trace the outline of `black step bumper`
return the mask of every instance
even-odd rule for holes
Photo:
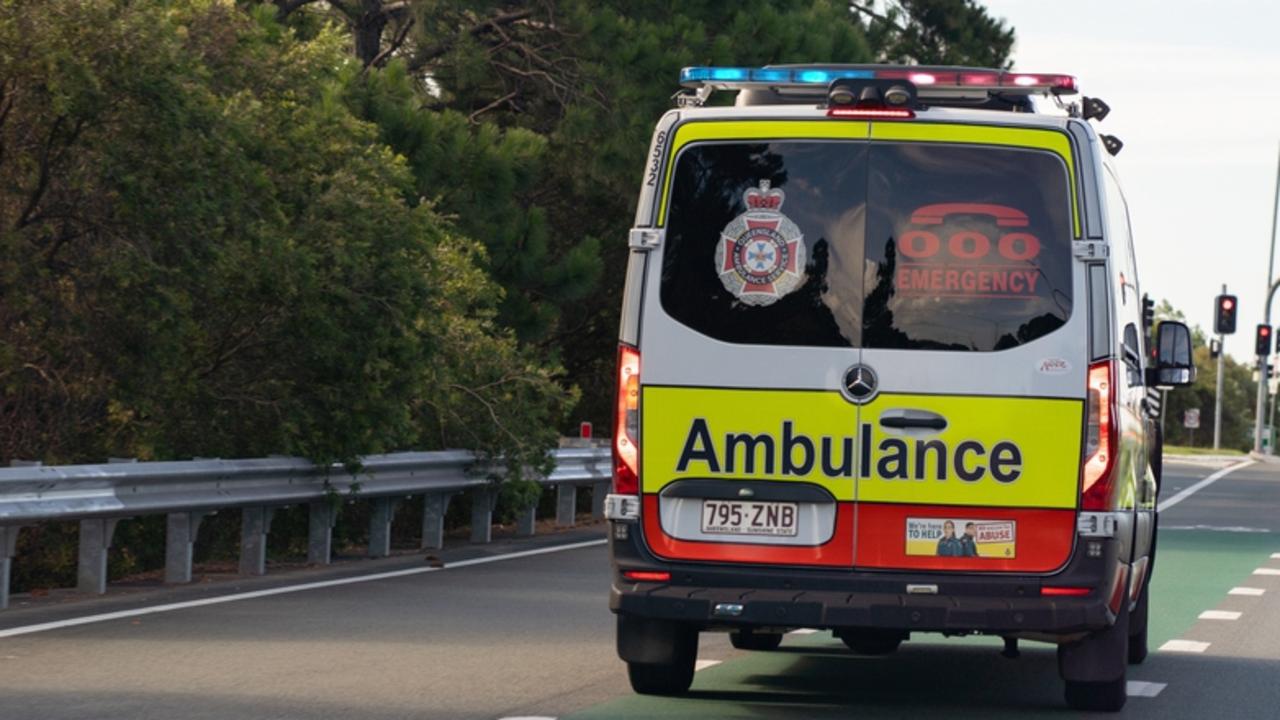
[[[703,627],[804,627],[830,629],[865,628],[963,633],[1072,635],[1109,627],[1115,619],[1108,606],[1109,591],[1118,561],[1118,542],[1103,539],[1103,552],[1093,558],[1078,550],[1063,569],[1049,576],[1020,576],[1005,574],[941,573],[841,570],[671,562],[655,558],[633,537],[610,541],[614,572],[609,607],[616,613],[637,618],[677,621]],[[622,577],[623,570],[665,571],[672,574],[669,582],[635,582]],[[1041,593],[1045,586],[1092,588],[1085,596],[1046,596]]]

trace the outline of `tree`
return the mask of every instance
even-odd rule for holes
[[[880,60],[1006,65],[1014,33],[971,0],[898,2],[889,4],[747,0],[732,5],[704,0],[685,2],[556,0],[528,3],[458,0],[346,0],[336,3],[276,0],[276,8],[300,33],[315,32],[317,18],[336,21],[353,33],[349,48],[366,68],[367,85],[352,92],[357,114],[378,124],[386,142],[410,160],[420,191],[486,247],[493,276],[507,291],[498,319],[550,357],[562,358],[570,375],[586,389],[579,417],[608,423],[620,292],[627,253],[624,238],[633,216],[637,185],[654,122],[670,107],[680,67],[697,64],[856,63]]]
[[[22,51],[0,55],[0,295],[0,327],[0,455],[60,462],[99,460],[109,455],[151,458],[301,454],[319,460],[351,460],[358,455],[401,448],[427,449],[460,444],[525,462],[540,462],[573,395],[561,385],[557,368],[522,352],[510,332],[493,321],[504,293],[485,275],[486,253],[420,197],[408,165],[381,142],[379,128],[352,113],[343,99],[363,68],[347,54],[342,30],[324,26],[306,40],[278,24],[272,12],[241,13],[218,2],[47,1],[2,7],[0,45]]]
[[[1010,65],[1010,55],[1014,42],[1014,31],[1002,20],[991,17],[985,8],[971,0],[868,0],[851,2],[850,7],[866,19],[869,39],[879,50],[878,58],[883,61],[935,65],[959,65],[1006,68]]]

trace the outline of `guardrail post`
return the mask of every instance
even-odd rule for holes
[[[93,519],[79,521],[79,552],[77,572],[77,590],[84,593],[105,594],[107,582],[107,563],[109,550],[118,519]]]
[[[597,482],[592,484],[592,516],[593,520],[604,520],[605,499],[611,487],[611,481],[605,481],[603,482]]]
[[[165,583],[175,584],[192,582],[193,547],[201,522],[207,513],[196,511],[191,512],[168,513],[166,527],[166,544]]]
[[[333,505],[328,497],[309,502],[309,524],[308,563],[325,565],[330,564],[332,543],[332,531],[336,520]]]
[[[523,510],[517,520],[516,535],[520,537],[529,537],[534,535],[536,530],[536,516],[537,506],[536,502]]]
[[[391,535],[391,526],[398,503],[398,499],[388,497],[384,498],[373,498],[368,549],[368,556],[372,558],[386,557],[390,555]]]
[[[424,504],[421,549],[439,549],[443,547],[445,517],[453,493],[431,493],[424,496]]]
[[[562,482],[556,486],[557,495],[556,512],[556,524],[560,527],[571,527],[575,525],[577,486],[570,483]]]
[[[265,575],[267,540],[274,509],[265,507],[245,507],[242,512],[241,543],[239,563],[239,573],[246,575]]]
[[[0,609],[6,609],[9,604],[9,594],[12,559],[16,552],[17,539],[22,526],[0,526]]]
[[[490,543],[492,538],[492,517],[497,499],[497,491],[488,487],[481,487],[472,490],[471,531],[471,543]]]

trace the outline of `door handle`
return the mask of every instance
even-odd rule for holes
[[[900,430],[910,430],[914,429],[938,431],[944,430],[948,424],[945,418],[939,414],[927,411],[910,409],[893,409],[883,412],[879,420],[880,425],[885,428]]]

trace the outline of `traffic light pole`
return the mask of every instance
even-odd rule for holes
[[[1219,351],[1217,359],[1213,435],[1213,450],[1220,450],[1221,430],[1221,415],[1224,380],[1223,376],[1224,368],[1224,358],[1225,352],[1223,348],[1224,335],[1219,333],[1218,338]],[[1226,285],[1224,284],[1222,293],[1226,294]]]
[[[1280,212],[1280,155],[1278,155],[1277,164],[1277,174],[1273,204],[1272,223],[1268,269],[1268,290],[1265,308],[1264,323],[1270,326],[1271,302],[1278,284],[1272,282],[1275,246],[1277,216]],[[1262,452],[1262,438],[1266,393],[1266,364],[1267,358],[1265,356],[1258,359],[1259,379],[1256,404],[1254,444],[1254,452]]]

